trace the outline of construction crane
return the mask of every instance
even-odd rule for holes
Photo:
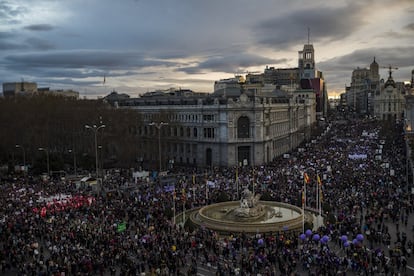
[[[398,67],[394,67],[391,65],[387,66],[383,66],[380,68],[385,68],[389,70],[389,78],[391,78],[392,74],[392,70],[398,70]]]

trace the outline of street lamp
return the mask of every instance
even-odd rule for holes
[[[46,152],[47,164],[47,172],[48,176],[50,176],[50,172],[49,159],[49,153],[48,148],[41,148],[43,147],[37,149],[40,151],[44,151]]]
[[[107,127],[104,124],[99,126],[95,125],[91,126],[87,125],[85,125],[85,128],[90,129],[94,132],[95,144],[95,148],[96,166],[96,177],[98,180],[98,151],[97,138],[97,134],[99,129]]]
[[[16,148],[20,148],[22,149],[23,157],[23,167],[24,169],[23,171],[25,174],[26,170],[26,162],[25,151],[24,147],[18,144],[15,145]]]
[[[74,152],[73,153],[73,163],[75,176],[77,176],[77,172],[76,159],[76,154],[74,150],[70,149],[67,151],[70,153]]]
[[[98,156],[99,156],[98,160],[99,160],[98,164],[99,170],[100,170],[102,175],[104,175],[103,166],[103,158],[102,147],[103,149],[102,145],[98,145]]]
[[[161,150],[161,130],[162,126],[167,125],[168,125],[168,123],[162,122],[157,123],[153,122],[152,122],[148,125],[153,126],[155,126],[158,130],[158,142],[159,160],[159,173],[161,173],[162,167]]]

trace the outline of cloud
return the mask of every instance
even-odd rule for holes
[[[405,26],[404,25],[404,29],[412,32],[414,31],[414,23],[411,23]]]
[[[284,48],[298,45],[299,40],[306,44],[307,38],[307,28],[310,28],[310,35],[311,42],[317,40],[326,40],[331,41],[337,39],[343,39],[349,36],[364,24],[364,8],[357,4],[340,7],[316,7],[305,9],[304,8],[280,15],[270,19],[264,20],[252,28],[251,32],[258,39],[259,43],[267,46]]]
[[[48,24],[36,24],[32,25],[29,25],[24,27],[24,29],[32,31],[50,31],[54,29],[54,27],[52,25]]]
[[[46,79],[59,87],[59,79],[65,80],[64,85],[73,85],[78,81],[83,90],[88,84],[96,85],[102,76],[112,74],[111,82],[115,87],[142,88],[147,85],[145,90],[174,85],[202,91],[211,90],[216,80],[241,71],[262,71],[266,65],[282,68],[297,66],[297,53],[308,40],[308,28],[310,28],[310,41],[315,47],[317,68],[323,72],[329,89],[336,87],[342,88],[350,79],[353,68],[368,66],[375,55],[380,65],[414,66],[412,59],[407,53],[412,53],[414,22],[411,17],[414,10],[411,0],[378,0],[356,1],[346,0],[336,1],[314,0],[310,3],[301,1],[261,0],[259,5],[248,0],[214,0],[204,1],[182,0],[160,0],[156,3],[149,0],[93,1],[75,0],[65,1],[45,0],[18,0],[0,0],[0,75],[13,81],[22,77],[43,83]]]
[[[377,62],[381,66],[388,66],[390,63],[394,66],[401,67],[414,66],[414,57],[412,54],[414,51],[414,46],[399,46],[401,47],[383,48],[369,48],[353,51],[352,53],[338,57],[337,57],[318,63],[318,67],[323,71],[340,70],[348,70],[351,75],[352,70],[356,69],[358,67],[368,67],[375,57]]]
[[[25,43],[31,48],[37,50],[48,50],[55,49],[56,47],[55,45],[46,40],[38,38],[33,37],[25,39]]]
[[[21,21],[16,19],[16,18],[27,13],[28,9],[22,6],[17,6],[9,1],[3,1],[1,2],[0,3],[0,22],[16,24],[20,22]]]
[[[11,32],[0,32],[0,50],[13,50],[24,49],[28,48],[26,46],[16,42],[12,39],[16,38],[16,34],[15,34]]]
[[[116,69],[139,68],[157,66],[170,66],[176,63],[167,61],[154,59],[147,57],[141,53],[132,51],[91,50],[73,50],[69,51],[59,51],[44,53],[35,53],[15,55],[10,55],[4,58],[10,63],[8,65],[15,64],[15,69],[27,67],[34,68],[87,68]]]
[[[374,57],[379,65],[381,71],[386,72],[388,66],[390,66],[401,68],[394,74],[396,81],[401,81],[409,79],[409,72],[414,66],[414,56],[410,53],[414,53],[414,46],[400,46],[402,47],[384,48],[368,48],[354,51],[351,53],[324,61],[317,64],[318,68],[323,71],[325,79],[329,88],[334,88],[338,91],[341,86],[344,90],[345,85],[351,83],[352,71],[358,68],[368,68],[373,61]],[[387,77],[384,73],[381,78],[385,78]]]
[[[245,71],[247,68],[255,66],[262,66],[270,64],[276,64],[286,62],[286,59],[273,59],[267,58],[252,54],[240,54],[236,55],[235,54],[231,55],[223,56],[218,56],[212,57],[200,62],[195,66],[182,67],[176,70],[190,74],[194,74],[208,71],[211,72],[219,72],[234,73],[240,71]]]

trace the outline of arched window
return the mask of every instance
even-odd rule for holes
[[[191,135],[191,130],[188,126],[186,131],[187,133],[187,137],[190,137]]]
[[[193,133],[194,137],[197,137],[197,129],[195,126],[193,129]]]
[[[237,124],[237,137],[240,138],[249,138],[250,136],[250,121],[248,117],[247,116],[243,116],[239,118]]]

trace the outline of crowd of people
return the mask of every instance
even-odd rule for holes
[[[21,275],[196,275],[200,266],[218,275],[346,275],[395,275],[406,272],[407,261],[412,257],[412,235],[407,232],[410,216],[413,212],[413,196],[408,188],[405,167],[405,141],[399,123],[385,129],[379,121],[364,119],[332,122],[323,134],[289,155],[258,167],[222,168],[199,172],[188,168],[177,169],[174,175],[178,178],[173,191],[156,182],[142,180],[134,181],[129,174],[117,173],[107,175],[101,192],[97,193],[78,189],[73,181],[65,180],[44,181],[34,177],[10,178],[2,181],[0,200],[0,274]],[[321,197],[324,221],[322,226],[309,229],[312,233],[299,233],[287,230],[273,233],[219,233],[202,227],[193,229],[174,222],[173,210],[189,209],[212,203],[224,195],[236,201],[240,187],[247,187],[274,200],[300,206],[304,171],[314,184],[320,176]],[[318,185],[308,185],[306,191],[306,207],[318,210],[316,196]],[[323,242],[315,236],[326,237]]]

